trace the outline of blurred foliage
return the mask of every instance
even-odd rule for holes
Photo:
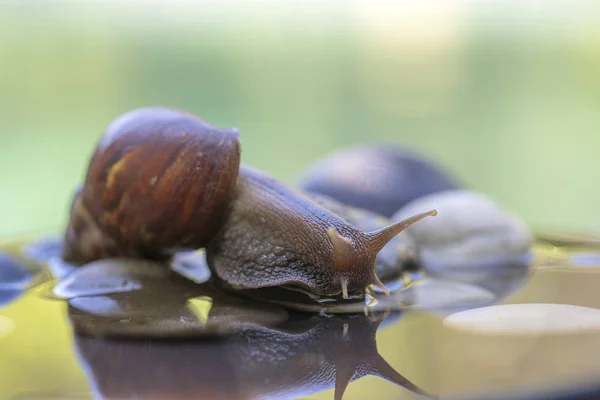
[[[468,186],[488,193],[536,227],[600,232],[600,226],[592,214],[600,199],[597,156],[600,145],[600,19],[597,5],[587,1],[441,2],[338,2],[272,2],[256,5],[209,1],[175,8],[174,3],[129,1],[125,2],[3,2],[0,13],[0,235],[10,236],[62,229],[72,192],[83,177],[89,155],[106,125],[119,114],[140,106],[161,105],[183,108],[218,126],[240,128],[243,142],[243,160],[291,183],[310,162],[338,148],[362,142],[386,141],[407,145],[445,166]],[[26,298],[1,312],[16,322],[16,330],[1,339],[0,380],[11,383],[11,390],[26,391],[30,377],[35,376],[37,387],[46,391],[71,389],[77,392],[85,389],[82,372],[75,368],[62,306]],[[393,365],[427,356],[426,345],[412,346],[403,330],[384,334],[380,346],[402,344],[404,350],[388,356]],[[403,363],[403,374],[422,382],[430,373],[414,363]],[[355,385],[365,394],[377,378],[366,378]],[[415,326],[423,332],[431,322]]]
[[[600,200],[600,188],[596,183],[600,120],[600,19],[577,2],[547,4],[541,9],[519,6],[449,2],[438,5],[379,7],[361,3],[310,8],[284,2],[257,9],[220,7],[209,1],[206,8],[171,8],[127,2],[120,8],[113,4],[15,3],[4,7],[0,15],[1,77],[0,183],[1,187],[0,235],[58,230],[64,225],[71,192],[84,176],[87,160],[104,127],[120,113],[145,105],[166,105],[186,109],[217,125],[241,129],[244,162],[256,165],[291,183],[311,161],[339,147],[367,141],[389,141],[415,148],[445,166],[469,186],[490,194],[538,227],[600,231],[590,213]]]

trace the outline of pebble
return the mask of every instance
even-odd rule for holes
[[[32,278],[31,274],[29,273],[25,264],[17,259],[2,252],[0,252],[0,290],[5,289],[24,289],[30,282]]]
[[[299,187],[306,192],[317,193],[325,195],[352,206],[376,212],[389,218],[398,210],[410,201],[429,194],[460,187],[456,181],[432,162],[415,153],[393,145],[362,145],[341,150],[323,158],[311,165],[299,179]]]
[[[444,325],[450,328],[471,333],[503,335],[537,335],[570,334],[590,332],[600,332],[600,310],[592,308],[573,305],[557,304],[529,303],[531,304],[519,304],[497,305],[459,312],[445,318]]]
[[[196,251],[188,251],[176,253],[170,265],[173,271],[190,280],[196,283],[203,283],[209,280],[211,276],[211,273],[207,263],[204,249]]]
[[[64,299],[69,299],[77,297],[126,292],[138,290],[147,285],[160,282],[172,273],[167,265],[150,261],[134,259],[104,259],[89,263],[74,270],[56,285],[53,290],[54,296]]]
[[[33,278],[26,265],[17,259],[2,252],[0,252],[0,308],[11,303],[23,293],[31,282]]]
[[[377,308],[384,309],[387,307],[394,309],[405,309],[427,311],[440,311],[472,308],[490,304],[497,299],[494,293],[484,288],[477,285],[460,282],[455,282],[432,278],[429,278],[417,283],[400,292],[394,293],[390,296],[377,296],[378,303]]]
[[[172,273],[170,278],[160,279],[160,286],[144,285],[138,290],[127,293],[116,293],[105,295],[78,297],[69,300],[69,318],[76,332],[99,337],[168,338],[197,337],[222,335],[244,327],[258,325],[271,326],[287,320],[289,314],[282,308],[237,297],[220,291],[210,284],[195,284]]]
[[[451,190],[425,196],[406,205],[393,216],[391,220],[398,221],[415,214],[435,208],[439,212],[436,217],[424,219],[410,227],[405,231],[415,239],[420,265],[429,272],[443,272],[449,269],[464,269],[513,266],[518,267],[529,264],[533,257],[531,249],[533,239],[531,232],[519,217],[502,209],[498,204],[484,194],[467,190]]]
[[[63,246],[63,241],[61,237],[54,235],[47,235],[32,241],[24,246],[22,250],[24,255],[36,261],[41,264],[47,264],[49,260],[56,257],[60,257]]]

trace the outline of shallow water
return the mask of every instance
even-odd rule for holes
[[[536,256],[531,269],[502,274],[488,272],[462,274],[450,282],[448,277],[424,280],[402,291],[402,307],[398,311],[332,315],[323,316],[287,311],[280,307],[229,296],[212,287],[161,278],[161,285],[178,285],[177,295],[167,295],[153,286],[147,287],[149,297],[133,293],[83,298],[67,302],[48,299],[47,271],[29,283],[30,289],[0,306],[0,399],[69,398],[214,398],[294,398],[333,399],[335,386],[339,395],[349,380],[343,399],[390,398],[398,399],[427,398],[427,394],[446,397],[574,383],[600,376],[600,297],[596,294],[600,283],[600,250],[593,245],[559,244],[546,241],[536,246]],[[118,335],[129,332],[176,332],[187,337],[183,340],[106,338],[97,336]],[[493,303],[510,305],[529,304],[515,308],[494,309]],[[219,338],[193,339],[208,330]],[[40,267],[29,261],[27,268],[34,272]],[[6,245],[3,250],[13,254],[17,247]],[[555,304],[531,308],[531,303]]]

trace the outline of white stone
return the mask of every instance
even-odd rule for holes
[[[458,312],[445,318],[444,325],[450,328],[471,333],[503,335],[535,335],[568,334],[600,331],[600,310],[593,308],[572,305],[532,303],[534,304],[520,304],[498,305]]]
[[[167,265],[149,261],[133,259],[104,259],[95,261],[78,268],[68,275],[54,287],[53,292],[56,297],[67,299],[83,296],[91,296],[131,291],[141,289],[145,282],[163,279],[169,276],[170,270]]]

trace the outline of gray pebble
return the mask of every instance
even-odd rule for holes
[[[425,196],[410,203],[397,212],[391,219],[398,221],[415,214],[435,208],[438,212],[437,217],[424,219],[405,231],[414,238],[422,267],[430,272],[442,272],[448,269],[469,269],[512,265],[519,266],[528,264],[532,258],[531,248],[532,244],[532,233],[519,217],[502,209],[498,204],[483,194],[466,190],[452,190]]]
[[[0,289],[23,289],[28,285],[32,278],[31,274],[29,273],[26,265],[22,262],[13,257],[1,252],[0,253]]]
[[[54,287],[53,292],[54,296],[64,299],[69,299],[77,297],[129,292],[139,290],[145,286],[155,284],[159,286],[162,281],[170,276],[171,272],[167,266],[156,262],[134,259],[106,259],[92,262],[76,269],[69,274]]]
[[[0,252],[0,307],[7,305],[12,302],[22,294],[32,280],[32,276],[29,272],[26,265],[22,262],[4,253]]]

